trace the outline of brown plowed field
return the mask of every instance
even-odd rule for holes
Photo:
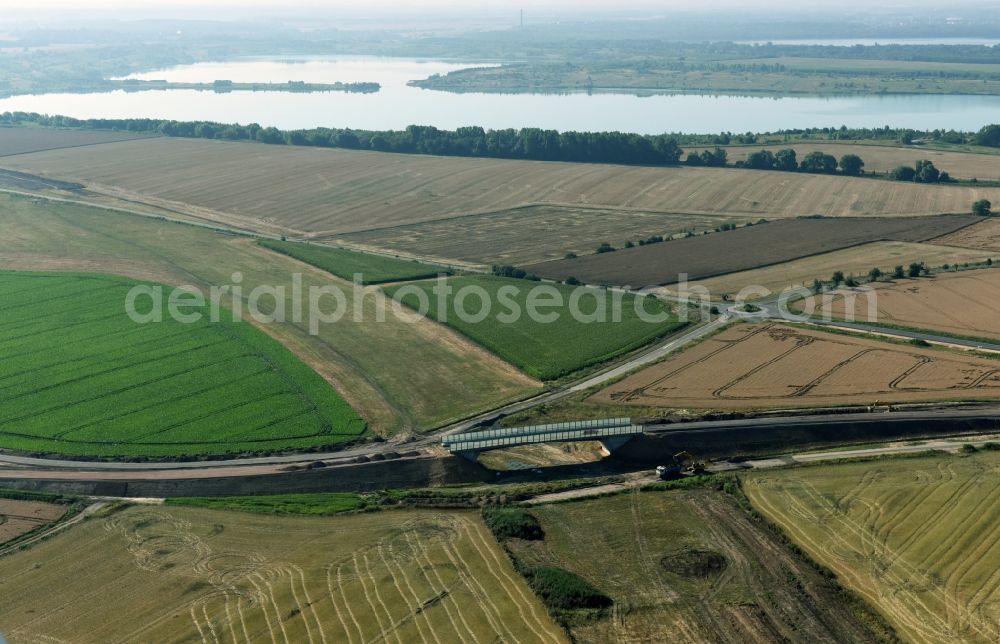
[[[875,402],[907,402],[996,398],[1000,393],[1000,363],[986,359],[949,353],[944,351],[896,345],[860,338],[776,325],[742,325],[732,328],[665,361],[648,368],[590,397],[591,402],[674,408],[749,408],[860,404]]]
[[[984,197],[1000,204],[1000,188],[974,188],[950,185],[932,186],[815,175],[723,169],[661,168],[408,155],[215,141],[159,138],[76,149],[67,149],[3,158],[2,167],[87,184],[90,189],[137,201],[150,200],[162,207],[191,208],[200,216],[262,229],[315,234],[345,233],[495,211],[531,204],[584,205],[684,213],[748,215],[773,218],[818,214],[834,216],[932,214],[967,211],[973,201]]]
[[[931,278],[923,278],[876,285],[878,322],[968,336],[1000,339],[1000,316],[997,311],[1000,300],[1000,270],[984,269],[984,270],[944,273]],[[834,294],[832,301],[817,307],[816,315],[830,315],[835,319],[844,319],[848,305],[842,293]],[[866,319],[868,312],[868,304],[865,297],[854,298],[853,308],[856,319]]]
[[[67,130],[50,128],[0,127],[0,157],[57,149],[84,146],[145,138],[150,136],[127,132],[90,130]]]
[[[627,285],[634,287],[674,283],[682,273],[692,280],[753,269],[838,250],[874,241],[919,242],[953,232],[980,220],[972,215],[950,215],[935,217],[909,218],[806,218],[777,221],[721,233],[699,236],[617,251],[543,263],[532,266],[531,270],[544,277],[563,280],[571,276],[590,284]]]
[[[54,504],[32,501],[5,499],[0,499],[0,545],[62,517],[65,512],[65,507]]]
[[[883,173],[890,171],[900,165],[913,166],[916,161],[924,159],[932,161],[937,168],[961,179],[1000,180],[1000,155],[981,154],[931,150],[918,147],[895,147],[822,142],[786,144],[740,146],[726,147],[729,163],[744,160],[751,153],[762,150],[775,151],[790,148],[795,149],[800,162],[809,152],[820,151],[839,158],[846,154],[856,154],[865,161],[865,171]],[[689,152],[699,152],[705,148],[684,148]]]

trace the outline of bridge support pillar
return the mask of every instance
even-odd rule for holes
[[[478,459],[482,451],[476,450],[470,450],[468,451],[464,451],[454,452],[458,455],[468,460],[473,463],[478,463]]]
[[[609,437],[599,440],[603,448],[604,456],[609,456],[616,450],[628,442],[635,436],[632,435],[626,436]]]

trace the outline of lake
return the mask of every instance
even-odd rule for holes
[[[401,129],[413,123],[448,129],[477,124],[488,128],[535,127],[562,130],[617,130],[651,134],[678,131],[696,133],[767,131],[790,128],[854,126],[976,130],[988,123],[996,122],[1000,113],[1000,96],[897,95],[821,97],[761,97],[672,93],[641,96],[625,93],[507,94],[457,94],[409,87],[407,81],[471,66],[467,63],[393,58],[336,56],[323,58],[264,60],[254,59],[189,65],[135,75],[131,78],[202,82],[226,79],[241,82],[342,82],[375,81],[383,85],[377,94],[253,92],[214,93],[185,90],[18,96],[0,100],[0,111],[28,111],[84,118],[130,118],[134,117],[250,123],[293,129],[323,126],[363,129]]]

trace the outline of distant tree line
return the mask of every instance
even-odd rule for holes
[[[430,126],[412,125],[400,131],[375,131],[327,128],[284,130],[252,124],[247,125],[148,119],[81,119],[16,112],[0,114],[0,124],[31,123],[54,127],[95,128],[159,134],[174,137],[233,140],[250,140],[268,144],[325,147],[437,155],[645,165],[676,165],[683,153],[675,137],[668,135],[645,135],[617,132],[562,132],[532,128],[491,130],[473,126],[449,131]]]
[[[337,148],[418,154],[637,165],[678,165],[685,151],[679,145],[710,141],[716,148],[688,155],[684,163],[691,166],[722,167],[728,166],[728,153],[719,146],[733,143],[752,144],[764,135],[746,134],[692,135],[677,134],[647,135],[618,132],[563,132],[533,128],[489,130],[476,126],[445,130],[430,126],[411,125],[404,130],[377,131],[330,128],[283,130],[254,123],[246,125],[199,121],[180,121],[137,118],[131,119],[79,119],[22,112],[0,113],[0,126],[31,124],[50,127],[103,129],[190,138],[257,141],[265,144]],[[783,131],[776,133],[799,138],[822,136],[827,139],[854,140],[868,139],[883,140],[890,135],[907,144],[925,137],[1000,148],[1000,125],[988,125],[975,134],[943,131],[922,132],[885,128],[823,128]],[[794,150],[789,148],[773,152],[767,149],[754,152],[734,166],[747,168],[861,176],[865,162],[855,154],[844,155],[839,159],[819,151],[812,152],[799,161]],[[933,183],[951,180],[946,172],[937,172],[930,161],[921,161],[922,167],[896,169],[889,175],[893,178]]]
[[[772,139],[780,137],[786,140],[803,140],[860,141],[864,140],[895,141],[908,145],[923,141],[931,141],[958,144],[971,144],[995,147],[1000,147],[1000,125],[987,125],[977,133],[938,129],[932,130],[917,130],[906,128],[892,128],[888,126],[877,128],[850,128],[846,126],[814,128],[796,128],[760,133],[741,133],[724,132],[717,134],[693,134],[675,133],[671,135],[682,145],[751,145],[763,139]]]

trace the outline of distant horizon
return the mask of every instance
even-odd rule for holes
[[[479,0],[473,4],[456,0],[367,0],[362,8],[350,0],[299,0],[286,4],[271,0],[211,0],[207,3],[196,0],[159,0],[153,4],[132,0],[94,0],[84,3],[67,0],[0,0],[0,10],[12,10],[21,13],[43,13],[56,10],[76,14],[97,11],[119,11],[149,14],[195,9],[211,13],[219,10],[246,9],[269,12],[298,13],[304,11],[326,13],[334,12],[354,15],[379,14],[389,11],[405,13],[431,11],[449,11],[462,15],[482,13],[516,13],[523,9],[527,12],[578,11],[625,14],[632,12],[668,14],[672,12],[708,12],[724,9],[738,9],[743,13],[764,14],[774,12],[785,12],[795,15],[835,11],[849,13],[857,11],[876,14],[910,8],[948,15],[965,10],[993,9],[996,3],[983,0],[966,0],[942,8],[940,3],[929,0],[884,0],[875,8],[866,0],[819,0],[806,4],[792,0],[774,0],[749,7],[741,0],[628,0],[623,3],[613,3],[606,0],[550,0],[514,2],[507,0]]]

